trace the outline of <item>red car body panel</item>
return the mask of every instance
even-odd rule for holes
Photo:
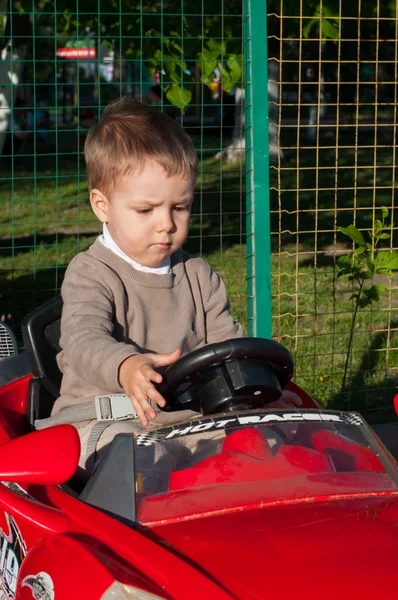
[[[27,375],[7,384],[0,388],[0,424],[8,435],[6,437],[0,427],[0,443],[7,441],[9,437],[13,437],[16,435],[21,435],[24,431],[26,422],[27,408],[29,396],[29,383],[32,378],[32,375]]]
[[[351,598],[395,598],[397,594],[396,559],[398,552],[398,497],[381,497],[367,497],[301,502],[287,506],[283,504],[262,508],[155,527],[156,534],[172,548],[193,560],[240,598],[264,599],[269,597],[318,599]]]
[[[89,540],[106,556],[113,556],[123,565],[134,565],[135,569],[150,581],[154,582],[172,598],[183,598],[192,585],[191,598],[203,598],[203,594],[207,594],[211,598],[223,600],[231,597],[224,592],[222,588],[177,555],[169,551],[150,536],[146,536],[144,531],[130,528],[90,506],[66,494],[59,488],[47,487],[48,498],[52,505],[65,512],[70,519],[69,532],[80,537],[83,533],[83,538]]]
[[[53,431],[49,428],[35,433],[35,452],[31,452],[32,444],[29,437],[25,436],[18,437],[13,443],[13,453],[11,454],[5,445],[0,446],[0,481],[6,477],[10,481],[14,471],[19,483],[28,482],[32,484],[41,484],[45,476],[46,483],[55,485],[65,482],[73,476],[76,470],[76,465],[80,456],[80,442],[77,430],[66,425],[57,426],[57,446],[51,446],[53,439]],[[2,472],[1,467],[6,468],[6,474]],[[43,465],[47,466],[45,471]],[[48,448],[52,448],[51,453]]]
[[[12,550],[3,541],[10,533],[6,515],[12,515],[26,549],[34,548],[34,552],[20,558],[13,568],[17,573],[21,572],[18,581],[17,598],[33,598],[29,585],[21,586],[21,581],[30,574],[34,576],[42,572],[50,573],[55,586],[57,581],[57,599],[68,600],[72,597],[85,600],[98,599],[115,579],[114,574],[118,573],[118,580],[136,587],[142,587],[149,592],[160,594],[162,598],[185,598],[186,590],[193,586],[191,598],[203,598],[203,593],[216,600],[223,600],[232,597],[218,585],[188,563],[138,531],[128,527],[98,510],[81,502],[57,487],[19,486],[19,495],[2,485],[0,489],[0,507],[6,512],[0,512],[0,530],[3,534],[2,546],[4,555]],[[3,420],[8,430],[7,418],[19,432],[24,422],[28,397],[29,376],[0,388],[0,401],[1,411],[4,403],[6,410],[0,414],[0,443],[4,444],[11,439],[3,426]],[[86,540],[86,544],[66,549],[65,543],[70,541],[70,536]],[[81,573],[85,573],[87,588],[76,586],[77,564]],[[70,431],[71,453],[75,452],[73,428],[65,426]],[[39,446],[37,455],[28,459],[39,462],[43,448]],[[69,468],[70,456],[65,455],[65,465],[60,465],[61,471]],[[99,551],[98,557],[91,556],[90,551],[94,548]],[[11,458],[16,461],[23,460],[23,454]],[[2,457],[0,448],[0,476],[2,471]],[[16,400],[15,411],[12,406],[13,396]],[[60,563],[60,556],[63,552],[65,560]],[[58,534],[48,538],[44,534]],[[58,455],[53,458],[59,461],[62,457]],[[95,579],[97,585],[88,585]],[[127,565],[134,565],[133,572]],[[23,437],[16,441],[23,443]],[[94,564],[98,567],[91,571]],[[78,559],[76,564],[72,556]],[[70,573],[74,573],[72,581]]]
[[[398,491],[386,474],[378,472],[378,458],[364,451],[354,456],[366,472],[334,474],[332,482],[321,474],[328,466],[326,459],[301,450],[294,458],[299,473],[301,460],[310,465],[310,474],[303,479],[304,493],[289,493],[289,481],[281,477],[289,449],[284,451],[270,481],[256,481],[248,486],[245,477],[255,477],[257,471],[250,459],[236,460],[237,437],[228,439],[223,457],[243,481],[217,482],[217,471],[212,465],[180,474],[175,473],[170,493],[150,497],[141,504],[139,518],[145,525],[131,527],[80,500],[52,480],[50,485],[26,485],[21,474],[21,465],[26,465],[26,480],[32,481],[36,472],[38,484],[47,475],[37,470],[47,449],[43,432],[37,433],[36,453],[27,457],[24,438],[17,439],[19,452],[7,456],[5,443],[25,432],[30,375],[0,387],[0,482],[12,465],[19,474],[18,484],[0,484],[0,560],[1,584],[11,598],[26,600],[39,597],[33,586],[48,585],[48,598],[98,600],[115,580],[166,599],[221,600],[232,598],[247,600],[272,597],[305,599],[352,598],[392,598],[396,596],[395,565],[398,552]],[[66,479],[76,458],[76,438],[73,428],[66,426],[59,434],[64,437],[63,451],[52,454],[53,464],[59,465],[58,478]],[[261,459],[262,446],[252,437],[250,441],[241,435],[238,444],[253,443],[252,451]],[[318,406],[292,383],[289,387],[300,394],[306,407]],[[341,442],[326,436],[318,436],[319,448]],[[158,508],[166,504],[169,517],[158,521]],[[193,492],[190,485],[204,484]],[[349,444],[343,448],[349,454]]]

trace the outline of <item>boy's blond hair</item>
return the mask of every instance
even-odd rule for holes
[[[120,177],[140,172],[147,160],[153,160],[163,167],[168,175],[197,176],[198,158],[191,140],[177,122],[163,113],[127,96],[113,102],[105,108],[100,121],[88,133],[84,149],[89,189],[98,189],[106,195],[110,195]]]

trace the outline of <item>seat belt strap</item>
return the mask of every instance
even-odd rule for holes
[[[95,465],[97,452],[97,445],[102,434],[107,428],[115,422],[110,420],[104,420],[95,423],[90,432],[87,443],[86,448],[86,454],[87,458],[85,464],[85,468],[90,474],[93,470]]]
[[[34,425],[37,430],[44,429],[53,426],[64,424],[71,424],[86,421],[95,420],[109,424],[113,422],[118,421],[137,418],[137,414],[132,405],[131,400],[128,395],[122,394],[107,395],[98,396],[92,401],[65,408],[55,415],[45,419],[36,420]]]

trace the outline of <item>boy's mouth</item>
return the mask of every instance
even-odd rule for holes
[[[172,244],[170,243],[172,242],[163,242],[159,243],[156,243],[152,245],[160,249],[169,249]]]

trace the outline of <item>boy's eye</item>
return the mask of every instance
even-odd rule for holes
[[[136,209],[139,214],[149,214],[152,210],[152,208],[145,208],[141,209]]]
[[[189,207],[185,205],[178,205],[174,207],[174,210],[179,211],[189,210],[188,209]]]

